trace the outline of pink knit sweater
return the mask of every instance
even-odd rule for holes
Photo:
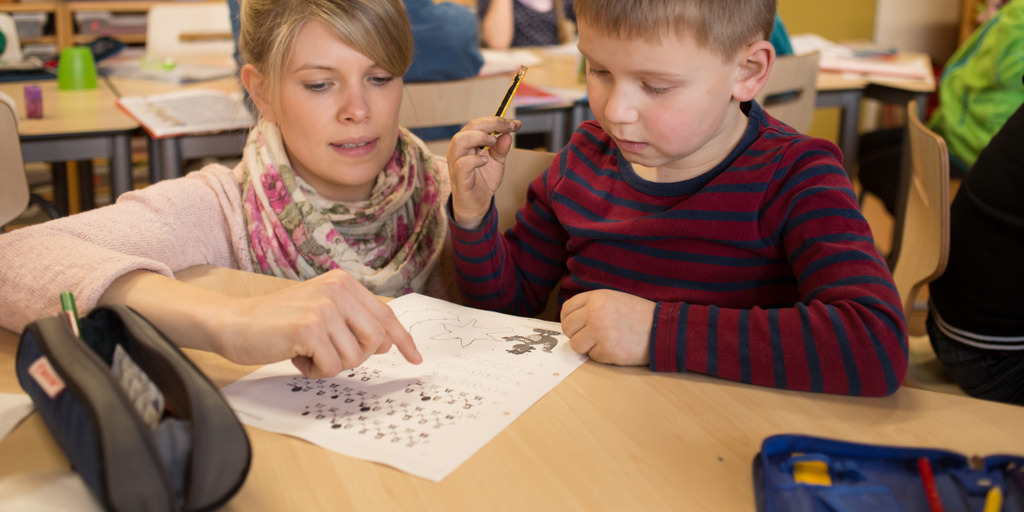
[[[88,314],[114,279],[135,270],[149,270],[172,278],[175,272],[198,265],[210,265],[252,271],[241,205],[239,168],[233,170],[214,164],[178,179],[165,181],[122,195],[115,204],[0,235],[0,327],[18,332],[35,319],[58,314],[60,310],[59,292],[71,291],[75,297],[80,315]],[[436,270],[424,293],[451,299],[450,270],[446,267],[443,272]],[[442,199],[448,196],[447,170],[442,160],[438,160],[442,187]],[[443,254],[439,261],[450,263],[451,258]]]

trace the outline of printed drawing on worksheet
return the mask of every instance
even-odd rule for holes
[[[300,437],[328,449],[362,459],[384,463],[411,474],[439,482],[579,366],[586,358],[574,353],[557,323],[482,311],[412,293],[388,303],[415,341],[425,361],[420,365],[408,364],[394,348],[386,354],[372,356],[364,365],[327,379],[307,379],[288,361],[267,366],[222,389],[225,396],[243,422],[263,429]]]

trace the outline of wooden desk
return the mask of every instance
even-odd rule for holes
[[[110,163],[111,193],[113,199],[132,188],[130,136],[140,125],[115,106],[115,93],[100,79],[97,89],[80,91],[58,91],[56,80],[33,82],[0,82],[0,90],[11,96],[17,104],[18,126],[24,162],[60,162],[108,158]],[[43,119],[31,119],[26,117],[24,101],[24,86],[30,84],[40,85],[43,97]]]
[[[210,156],[222,156],[232,153],[232,147],[240,155],[249,131],[245,130],[212,134],[192,135],[155,139],[147,136],[150,183],[182,176],[182,160],[189,158],[200,158]],[[119,96],[138,96],[164,93],[190,89],[211,89],[230,93],[239,92],[241,87],[235,75],[215,80],[196,82],[185,85],[178,85],[153,81],[111,77],[109,80]],[[234,62],[232,56],[198,58],[194,61],[198,64],[211,64],[233,66]]]
[[[968,454],[1022,453],[1021,427],[1024,423],[1024,408],[904,387],[888,398],[857,398],[775,390],[733,383],[697,374],[657,374],[644,367],[622,368],[587,362],[439,484],[375,463],[366,462],[322,449],[302,440],[247,427],[253,447],[252,469],[239,493],[223,509],[230,511],[271,510],[666,510],[754,511],[751,463],[765,437],[780,433],[802,433],[863,442],[947,448]],[[0,478],[20,472],[67,468],[67,463],[37,414],[33,414],[0,443]],[[243,295],[290,285],[277,279],[217,269],[201,269],[186,276],[190,282]],[[225,386],[256,368],[235,366],[214,355],[189,351],[190,355],[218,386]],[[0,393],[19,390],[14,373],[15,335],[0,332]]]
[[[854,177],[859,164],[857,160],[859,145],[861,115],[861,101],[866,97],[897,105],[905,106],[912,99],[916,99],[923,110],[916,115],[921,116],[929,94],[936,90],[935,76],[929,75],[927,80],[920,81],[894,80],[877,77],[860,76],[820,70],[817,83],[817,107],[838,107],[840,111],[840,124],[837,144],[843,153],[845,167]],[[894,58],[910,61],[925,61],[931,70],[931,58],[925,53],[905,52]]]

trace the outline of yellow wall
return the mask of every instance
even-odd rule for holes
[[[852,39],[872,39],[873,33],[875,10],[875,0],[778,0],[777,8],[789,34],[815,33],[833,41]],[[839,113],[837,109],[818,109],[809,134],[836,142],[838,135]]]

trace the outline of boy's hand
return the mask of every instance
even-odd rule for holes
[[[561,312],[561,323],[563,331],[570,339],[570,344],[575,352],[586,355],[598,362],[625,366],[636,365],[647,365],[649,361],[649,343],[656,303],[633,295],[611,290],[594,290],[578,294],[564,303]]]
[[[494,116],[474,119],[460,131],[454,135],[447,150],[447,162],[449,169],[452,192],[452,205],[456,223],[466,229],[474,229],[479,226],[489,209],[491,200],[503,177],[504,165],[512,143],[511,133],[517,131],[521,126],[521,122]]]

